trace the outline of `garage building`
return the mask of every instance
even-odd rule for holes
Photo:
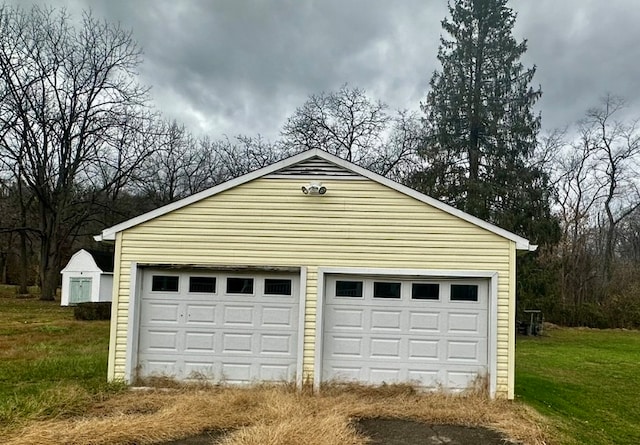
[[[139,377],[162,375],[184,380],[205,378],[216,382],[247,383],[262,381],[312,381],[317,385],[330,381],[355,381],[374,384],[408,382],[427,388],[461,389],[485,383],[492,396],[513,398],[514,382],[515,262],[516,250],[535,250],[527,240],[325,152],[310,150],[104,230],[96,239],[115,242],[113,308],[108,377],[133,382]]]

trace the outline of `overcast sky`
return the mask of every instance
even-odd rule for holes
[[[32,3],[65,6],[75,18],[89,6],[96,16],[132,29],[135,38],[144,51],[144,64],[140,67],[141,83],[151,86],[154,104],[167,117],[182,122],[196,134],[206,134],[212,137],[260,134],[270,139],[276,138],[285,120],[311,94],[338,89],[344,83],[365,89],[372,98],[381,100],[393,108],[419,109],[419,103],[425,97],[432,72],[440,68],[436,59],[442,20],[447,14],[446,0],[198,0],[54,0],[47,2],[27,0],[8,0],[12,3],[27,6]],[[527,38],[529,50],[523,60],[526,66],[537,65],[534,83],[542,85],[543,95],[538,106],[542,113],[544,130],[567,126],[575,122],[607,92],[623,96],[629,102],[628,115],[640,117],[640,2],[636,0],[513,0],[508,3],[517,13],[515,34],[518,39]]]

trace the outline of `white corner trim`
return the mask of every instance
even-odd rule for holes
[[[303,366],[304,356],[304,337],[305,315],[307,300],[306,290],[307,282],[307,266],[300,266],[299,288],[298,317],[298,330],[297,334],[298,338],[296,370],[296,385],[301,389],[304,382],[304,378],[303,374],[304,370]]]
[[[315,345],[313,383],[314,390],[319,390],[322,380],[323,344],[324,316],[325,274],[328,273],[324,267],[319,267],[317,271],[317,285],[316,308],[315,333]]]
[[[318,157],[402,193],[484,229],[516,243],[516,250],[535,250],[535,246],[530,245],[527,239],[480,219],[412,189],[319,149],[312,149],[280,161],[183,199],[167,205],[103,230],[101,234],[94,236],[95,241],[114,240],[117,233],[165,214],[227,190],[313,157]]]
[[[488,310],[489,315],[488,330],[488,345],[489,389],[489,394],[492,399],[496,398],[497,384],[497,348],[498,304],[498,272],[494,272],[489,278],[489,306]],[[510,326],[509,329],[516,328]]]
[[[489,282],[488,296],[489,304],[488,311],[489,315],[487,339],[488,352],[489,394],[492,399],[496,397],[497,383],[497,337],[498,315],[498,281],[499,275],[497,271],[466,270],[409,269],[371,268],[337,267],[319,267],[317,274],[317,301],[315,331],[314,389],[318,390],[322,382],[323,341],[324,319],[325,275],[330,274],[361,275],[372,275],[402,277],[470,278],[487,278]]]
[[[124,379],[127,384],[132,384],[135,380],[136,374],[139,331],[138,333],[140,316],[139,311],[140,306],[139,297],[141,288],[142,278],[139,273],[138,263],[132,261],[130,269],[129,298],[128,308],[127,335],[126,355],[125,366],[125,374]]]

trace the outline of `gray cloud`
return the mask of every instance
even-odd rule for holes
[[[608,92],[627,98],[629,104],[628,115],[640,117],[640,26],[640,4],[632,0],[592,1],[569,1],[539,0],[534,3],[525,2],[518,15],[518,31],[528,38],[529,48],[526,60],[538,67],[536,82],[541,83],[544,94],[541,103],[544,127],[559,127],[573,123],[582,117],[587,109],[597,105],[600,98]]]
[[[271,138],[276,137],[283,122],[310,94],[336,89],[345,83],[363,88],[392,107],[417,109],[426,92],[432,72],[438,68],[436,56],[441,32],[440,22],[447,13],[445,1],[325,0],[240,1],[232,0],[199,1],[135,0],[54,0],[53,5],[66,5],[75,16],[89,4],[97,16],[132,29],[145,54],[145,62],[140,69],[142,82],[151,86],[156,105],[166,116],[183,122],[195,132],[207,134],[214,138],[242,133],[252,135],[259,133]],[[607,91],[626,97],[632,106],[628,112],[640,116],[639,31],[640,8],[634,0],[589,1],[585,0],[541,0],[533,1],[511,1],[511,5],[518,13],[516,36],[528,39],[529,47],[524,63],[539,67],[534,82],[542,85],[543,97],[539,104],[545,129],[564,126],[575,121]]]

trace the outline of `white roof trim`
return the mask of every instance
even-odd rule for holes
[[[381,184],[459,218],[516,243],[516,249],[521,250],[535,251],[538,246],[530,244],[527,239],[480,219],[444,203],[354,164],[319,149],[312,149],[262,168],[170,204],[164,206],[104,230],[93,238],[97,241],[114,240],[117,233],[196,202],[287,167],[313,157],[319,157]]]

